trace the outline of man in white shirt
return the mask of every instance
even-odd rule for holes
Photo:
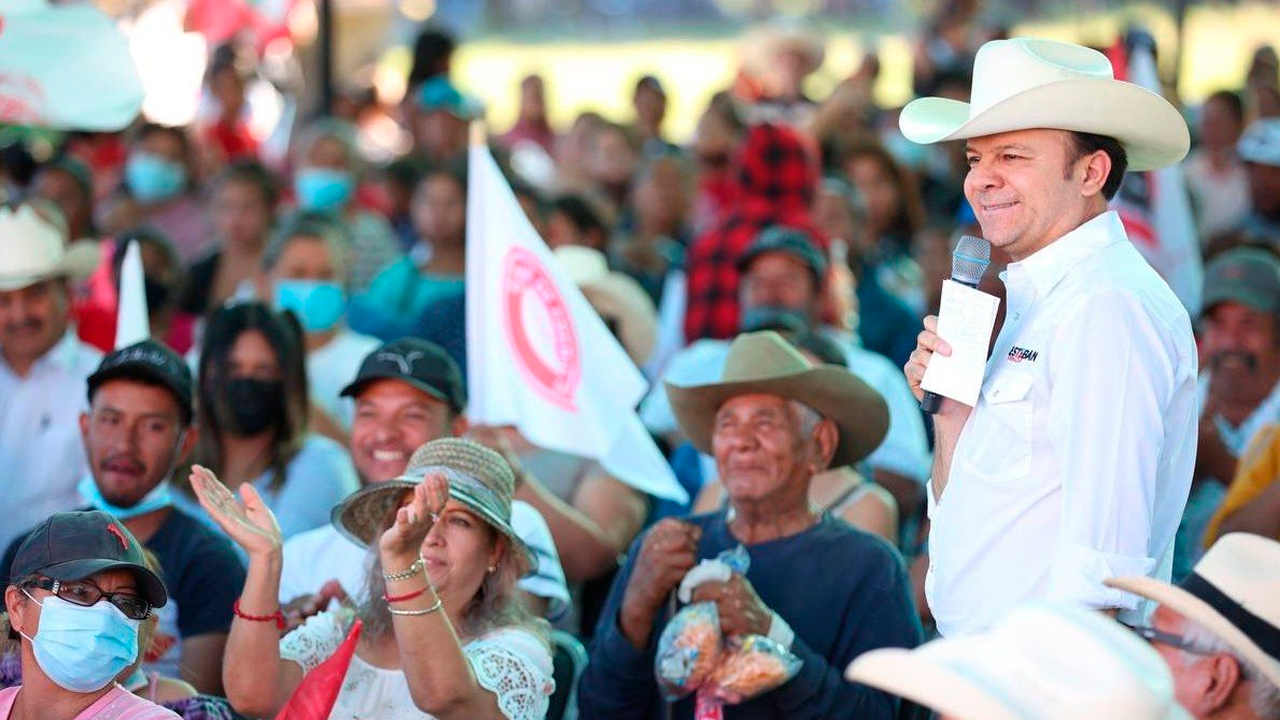
[[[1114,80],[1109,60],[1099,52],[1066,43],[1020,38],[984,44],[975,62],[972,104],[931,97],[905,107],[899,123],[907,139],[920,143],[965,139],[969,169],[964,188],[986,239],[1013,259],[1002,278],[1007,288],[1007,316],[987,365],[975,408],[946,399],[935,416],[935,461],[929,496],[931,565],[925,583],[929,605],[943,636],[982,631],[1020,602],[1044,597],[1120,614],[1122,621],[1139,622],[1146,610],[1135,596],[1103,585],[1111,574],[1170,578],[1175,532],[1187,498],[1195,458],[1197,353],[1188,314],[1170,289],[1129,243],[1118,216],[1106,208],[1127,167],[1143,171],[1178,162],[1188,150],[1186,123],[1166,100],[1137,86]],[[936,335],[936,318],[928,318],[905,372],[914,393],[934,352],[949,354],[950,346]]]
[[[66,249],[61,234],[26,205],[14,211],[0,208],[0,469],[0,507],[5,508],[5,520],[0,525],[0,546],[7,546],[18,533],[28,530],[55,512],[77,509],[81,502],[75,486],[88,469],[79,429],[79,414],[87,408],[85,381],[102,359],[101,353],[79,341],[71,324],[71,297],[68,282],[84,270]]]
[[[363,484],[378,483],[402,475],[414,450],[436,438],[460,436],[469,428],[462,414],[466,401],[461,371],[441,347],[419,339],[408,338],[384,345],[366,356],[354,380],[341,393],[355,400],[355,414],[349,449]],[[299,534],[285,542],[279,599],[293,622],[324,607],[333,597],[364,597],[367,551],[329,525]],[[569,595],[559,557],[546,522],[535,508],[517,499],[512,506],[512,527],[539,560],[537,571],[519,582],[518,587],[524,591],[542,614],[554,617],[568,610]]]

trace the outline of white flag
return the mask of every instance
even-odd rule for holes
[[[1193,318],[1199,315],[1203,290],[1203,270],[1196,223],[1191,208],[1185,177],[1180,163],[1152,171],[1128,174],[1111,206],[1120,214],[1129,238],[1149,263],[1166,281]],[[1132,44],[1128,54],[1127,80],[1158,94],[1162,93],[1153,50],[1153,39],[1140,36]]]
[[[528,220],[486,146],[473,144],[469,152],[466,258],[466,314],[469,414],[472,423],[487,425],[514,425],[524,437],[540,447],[596,459],[611,476],[647,494],[684,503],[689,498],[634,411],[647,389],[646,380],[575,285],[568,278]]]
[[[145,279],[139,242],[130,240],[120,271],[120,283],[118,296],[117,323],[115,341],[115,349],[120,349],[150,338],[150,321],[146,302]]]
[[[54,6],[42,0],[5,0],[0,3],[0,122],[72,130],[118,131],[126,127],[138,116],[143,100],[143,88],[125,37],[119,32],[113,19],[89,3]]]

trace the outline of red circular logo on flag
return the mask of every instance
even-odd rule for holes
[[[569,309],[553,280],[536,256],[530,251],[516,247],[507,252],[504,262],[501,286],[504,327],[516,364],[524,378],[540,396],[565,410],[575,411],[574,398],[581,379],[581,358],[577,336]]]

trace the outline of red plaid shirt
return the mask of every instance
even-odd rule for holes
[[[695,241],[690,251],[687,266],[687,305],[685,328],[687,342],[703,338],[726,339],[737,335],[739,326],[738,283],[737,261],[762,230],[773,225],[782,225],[805,231],[817,240],[825,252],[826,240],[813,224],[810,212],[819,179],[819,169],[816,152],[802,135],[788,127],[761,123],[750,129],[737,161],[738,192],[736,205],[723,220]]]

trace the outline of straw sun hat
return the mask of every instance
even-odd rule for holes
[[[372,546],[390,525],[406,494],[422,482],[426,475],[433,472],[443,472],[449,479],[449,498],[460,502],[499,532],[507,537],[516,553],[522,576],[537,568],[536,557],[518,536],[511,524],[511,506],[515,482],[511,468],[500,454],[473,441],[459,438],[443,438],[429,442],[415,451],[402,475],[394,479],[367,487],[348,497],[332,511],[331,522],[343,535],[364,546]]]
[[[920,98],[908,104],[901,112],[899,126],[906,139],[922,144],[978,137],[1019,130],[1046,128],[1089,133],[1115,138],[1126,149],[1129,170],[1150,170],[1176,163],[1186,155],[1190,141],[1187,124],[1175,108],[1161,96],[1135,84],[1116,80],[1110,61],[1101,52],[1069,43],[1032,38],[989,41],[980,48],[975,59],[970,103],[937,97]]]

